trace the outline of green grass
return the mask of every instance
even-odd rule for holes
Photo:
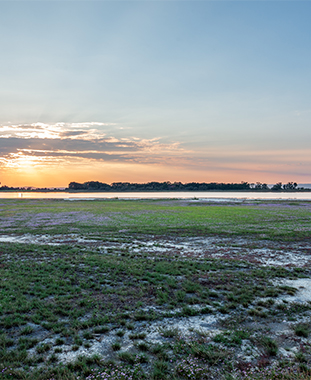
[[[69,233],[74,232],[94,234],[98,234],[110,232],[114,233],[120,230],[126,229],[128,234],[134,233],[159,234],[197,234],[253,235],[262,238],[293,240],[301,239],[310,236],[311,228],[311,211],[308,206],[310,202],[298,203],[293,206],[293,202],[268,202],[269,207],[266,207],[267,202],[257,202],[253,205],[243,204],[224,205],[204,203],[179,202],[171,200],[165,202],[158,200],[102,200],[69,202],[62,200],[14,200],[6,199],[1,201],[0,220],[0,227],[3,232],[34,233]]]
[[[307,338],[310,332],[310,328],[309,324],[304,323],[300,323],[295,326],[294,327],[295,334],[298,336],[301,336]]]
[[[256,332],[246,328],[250,323],[256,324],[310,315],[311,305],[307,303],[279,303],[274,300],[280,295],[295,295],[295,288],[275,285],[275,280],[290,278],[310,277],[309,268],[281,267],[265,267],[238,259],[182,257],[169,252],[153,255],[145,249],[145,240],[150,238],[185,235],[234,236],[250,237],[255,246],[259,238],[288,241],[302,239],[311,233],[310,211],[306,202],[293,205],[258,203],[254,205],[214,205],[186,202],[168,201],[116,201],[73,202],[53,200],[3,200],[0,213],[1,233],[65,234],[73,232],[94,240],[103,246],[107,245],[105,252],[91,245],[69,241],[57,246],[32,244],[0,243],[0,367],[0,379],[67,380],[84,380],[97,371],[135,374],[134,379],[182,379],[198,365],[197,378],[204,374],[230,374],[236,363],[234,351],[239,349],[245,341],[261,350],[262,355],[275,358],[278,354],[278,344],[267,334],[259,336]],[[212,337],[199,330],[186,339],[178,328],[170,326],[169,319],[203,318],[220,314],[223,321],[216,326],[222,331]],[[103,362],[101,357],[78,356],[106,337],[111,337],[106,353],[113,362]],[[161,344],[148,342],[148,326],[156,322],[163,339]],[[297,337],[308,338],[310,325],[298,323],[292,328]],[[301,351],[295,358],[296,362],[307,367],[311,356],[309,352]],[[68,351],[78,354],[76,360],[66,364],[60,358]],[[121,245],[135,240],[140,252],[130,252]],[[41,220],[40,224],[31,226],[37,220]],[[124,351],[130,341],[131,349]]]
[[[276,342],[272,339],[270,337],[264,336],[259,339],[260,342],[263,346],[267,354],[271,356],[276,356],[278,351],[278,346]]]

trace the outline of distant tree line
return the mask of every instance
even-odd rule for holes
[[[108,184],[96,181],[83,182],[85,183],[70,182],[68,188],[64,189],[54,188],[15,187],[10,187],[5,185],[0,187],[0,191],[18,191],[39,192],[72,191],[91,191],[114,192],[126,192],[177,191],[253,191],[272,192],[279,191],[287,192],[294,191],[311,191],[311,189],[300,187],[299,188],[296,182],[289,182],[285,184],[279,182],[269,187],[266,183],[257,182],[253,183],[244,182],[238,183],[219,183],[213,182],[209,183],[189,182],[191,183],[173,182],[168,181],[164,182],[132,183],[126,182],[115,182],[111,184]]]
[[[271,188],[265,183],[258,182],[254,183],[243,182],[239,183],[218,183],[214,182],[208,183],[189,182],[191,183],[171,182],[170,181],[162,182],[135,183],[125,182],[115,182],[111,184],[104,183],[97,181],[91,181],[82,183],[73,182],[69,183],[68,190],[93,191],[118,192],[167,191],[247,191],[304,191],[308,189],[298,188],[297,183],[289,182],[284,185],[280,182],[272,186]]]
[[[57,192],[62,191],[58,188],[38,188],[26,186],[27,187],[10,187],[5,185],[0,187],[0,191],[18,191],[29,192],[33,191],[40,192]]]

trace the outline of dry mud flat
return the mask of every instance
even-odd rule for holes
[[[104,239],[100,236],[71,234],[63,235],[1,235],[1,266],[6,269],[11,263],[20,262],[21,274],[32,268],[37,275],[22,286],[24,297],[19,295],[9,271],[1,279],[2,295],[18,302],[1,314],[1,345],[9,358],[11,352],[26,352],[29,367],[32,372],[59,365],[74,373],[80,373],[80,379],[89,378],[88,369],[113,361],[130,371],[139,366],[136,378],[158,379],[173,378],[210,379],[243,378],[242,371],[251,368],[266,368],[291,363],[307,372],[311,359],[311,277],[310,273],[311,241],[285,242],[236,237],[188,237],[141,235],[127,235],[127,230],[120,230],[118,236]],[[54,281],[59,290],[48,289],[47,281]],[[31,305],[24,310],[20,301],[25,300]],[[52,279],[54,265],[59,274],[56,279]],[[22,366],[16,366],[13,357],[12,362],[16,368],[15,379]],[[39,297],[40,305],[36,304],[35,297]],[[23,322],[13,323],[15,317]],[[11,291],[7,285],[12,280]],[[67,295],[60,287],[68,290]],[[12,274],[18,268],[12,267]]]
[[[30,234],[20,235],[0,235],[0,242],[21,243],[28,244],[51,245],[78,244],[82,246],[99,249],[103,253],[107,253],[111,250],[118,251],[125,251],[135,254],[149,254],[156,257],[161,255],[170,256],[181,259],[184,258],[194,259],[211,258],[221,258],[231,260],[241,260],[261,265],[289,267],[293,266],[311,268],[311,240],[295,242],[285,242],[228,237],[168,237],[144,235],[138,237],[126,236],[126,230],[118,231],[123,237],[103,244],[100,237],[94,236],[91,237],[74,234],[62,235],[34,235]]]

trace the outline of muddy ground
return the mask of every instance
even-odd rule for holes
[[[156,317],[149,320],[136,320],[132,318],[122,326],[117,326],[113,323],[108,323],[106,333],[91,331],[86,344],[73,347],[73,341],[69,339],[58,344],[56,339],[61,339],[61,334],[55,334],[39,324],[29,322],[25,325],[31,329],[30,337],[39,343],[27,351],[30,356],[35,356],[38,351],[38,344],[58,348],[57,361],[61,363],[68,363],[77,361],[79,357],[98,355],[105,360],[116,360],[119,352],[136,353],[140,344],[147,350],[146,346],[166,345],[168,358],[174,358],[171,342],[179,338],[185,345],[198,340],[206,345],[214,345],[220,350],[224,350],[227,356],[240,367],[251,365],[266,365],[285,360],[308,363],[310,359],[310,347],[311,341],[309,336],[311,309],[311,279],[308,275],[311,261],[311,241],[287,242],[271,241],[237,237],[177,237],[144,235],[130,236],[123,230],[118,238],[102,240],[100,236],[83,236],[74,234],[62,235],[0,235],[0,243],[51,246],[59,247],[64,246],[78,247],[80,254],[91,250],[102,256],[113,256],[122,257],[124,253],[134,259],[142,256],[149,260],[157,260],[163,258],[170,261],[175,260],[198,261],[213,259],[217,261],[245,263],[262,268],[277,267],[287,268],[290,272],[294,268],[302,268],[302,278],[289,275],[289,278],[273,278],[272,283],[276,286],[286,286],[297,291],[265,297],[255,297],[246,308],[235,307],[225,312],[221,311],[219,306],[224,304],[223,298],[209,304],[209,314],[199,313],[204,306],[201,301],[188,307],[196,311],[198,315],[181,315],[182,307],[170,307],[165,303],[158,305],[152,303],[148,305],[141,305],[141,310],[147,313],[155,313]],[[264,342],[264,337],[269,337],[277,347],[275,352],[269,352]],[[1,251],[2,262],[12,260],[9,252]],[[240,339],[234,337],[236,331],[246,331],[249,333]],[[150,371],[152,360],[142,365],[146,372]],[[55,354],[55,350],[44,353],[45,361]],[[306,333],[297,334],[297,326],[305,327]],[[281,313],[290,309],[290,305],[297,305],[297,311]],[[18,328],[10,330],[11,336],[16,338]],[[111,347],[117,342],[120,346],[117,351]],[[64,323],[68,322],[68,317],[58,319]],[[79,321],[87,320],[89,316],[85,315]],[[211,376],[216,379],[218,375],[214,372]],[[204,276],[197,281],[204,282]],[[29,256],[23,258],[18,259],[29,260]],[[84,336],[81,330],[77,335]],[[139,338],[133,339],[134,333]],[[272,306],[275,311],[270,314]],[[130,324],[130,329],[125,328]]]

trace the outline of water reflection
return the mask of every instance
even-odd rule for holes
[[[311,200],[311,192],[276,193],[242,192],[231,192],[228,191],[224,192],[131,192],[127,193],[123,192],[97,192],[83,192],[79,193],[65,192],[0,192],[0,198],[4,198],[47,199],[85,200],[104,199],[111,199],[115,198],[122,199],[191,199],[195,202],[199,200],[210,201],[216,201],[220,202],[229,200],[238,202],[245,200],[307,200]]]

